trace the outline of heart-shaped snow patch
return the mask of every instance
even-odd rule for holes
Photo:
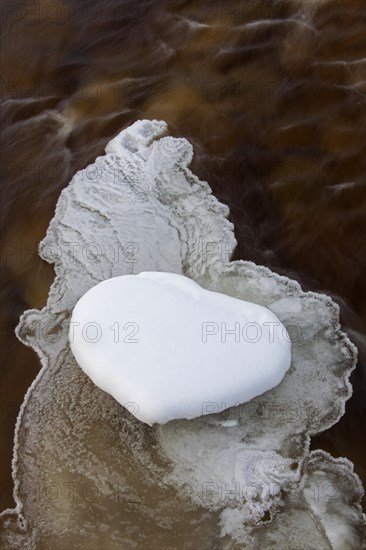
[[[184,276],[170,273],[145,272],[138,275],[127,275],[109,279],[93,287],[77,302],[72,315],[69,337],[72,351],[79,365],[98,387],[110,394],[142,421],[150,425],[180,418],[193,418],[248,401],[278,385],[289,367],[291,360],[291,343],[286,329],[271,311],[259,305],[203,289],[192,280]]]

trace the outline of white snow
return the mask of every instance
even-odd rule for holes
[[[291,365],[291,343],[286,330],[274,313],[262,306],[201,288],[196,282],[182,275],[158,272],[144,272],[137,275],[127,275],[111,278],[91,288],[76,304],[72,316],[69,335],[72,351],[79,365],[98,387],[110,394],[140,420],[150,425],[157,423],[163,424],[174,419],[198,417],[210,411],[217,404],[223,409],[246,402],[278,385]]]

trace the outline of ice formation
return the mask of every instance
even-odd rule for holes
[[[225,402],[226,408],[246,402],[278,385],[291,364],[291,344],[287,331],[274,314],[262,306],[203,289],[197,283],[182,275],[157,272],[143,272],[137,275],[126,275],[106,280],[89,290],[77,303],[72,314],[69,335],[71,350],[79,365],[97,386],[113,396],[122,405],[135,405],[133,413],[137,418],[150,425],[183,418],[190,419],[210,412],[212,404]]]
[[[225,253],[235,250],[233,228],[226,218],[229,210],[212,196],[208,185],[198,180],[189,169],[193,149],[186,140],[163,137],[167,129],[165,122],[140,121],[123,131],[107,145],[106,156],[97,158],[94,164],[77,173],[58,201],[56,213],[40,246],[40,255],[55,266],[56,276],[44,309],[24,312],[17,329],[19,339],[38,353],[43,367],[28,392],[18,418],[13,462],[16,508],[2,513],[4,549],[76,548],[115,549],[126,548],[196,548],[225,549],[248,548],[359,549],[365,546],[365,519],[360,506],[363,488],[348,459],[335,459],[323,451],[309,452],[310,437],[335,424],[344,413],[345,403],[352,391],[348,378],[355,365],[356,349],[339,327],[339,308],[328,296],[303,292],[298,283],[246,261],[228,261]],[[274,389],[243,404],[224,410],[221,403],[211,404],[213,413],[191,420],[176,420],[163,425],[147,426],[91,382],[77,365],[67,341],[72,310],[82,295],[99,282],[109,278],[144,271],[182,273],[205,288],[267,307],[278,316],[292,339],[292,364],[281,383]]]

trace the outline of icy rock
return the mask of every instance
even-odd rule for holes
[[[15,508],[0,513],[0,547],[9,550],[20,548],[25,550],[78,548],[141,549],[176,547],[237,549],[241,548],[323,550],[365,549],[366,519],[360,504],[363,493],[361,483],[348,460],[309,450],[311,437],[335,425],[345,412],[345,404],[352,394],[350,375],[356,365],[357,349],[340,327],[338,306],[326,295],[303,291],[298,283],[251,262],[231,260],[236,244],[228,207],[218,202],[207,183],[199,180],[189,168],[193,152],[190,142],[168,136],[165,122],[144,119],[121,131],[107,146],[105,155],[97,158],[93,164],[76,174],[60,195],[54,217],[40,246],[40,256],[55,267],[55,276],[45,308],[25,311],[16,330],[19,340],[36,352],[43,366],[23,401],[16,426],[13,465]],[[171,272],[185,275],[207,289],[266,307],[275,313],[292,336],[291,367],[278,386],[242,405],[223,410],[220,403],[210,408],[214,414],[156,425],[153,431],[136,417],[109,395],[99,389],[81,370],[71,352],[68,336],[71,314],[78,300],[92,287],[110,278],[145,272]],[[98,177],[89,177],[93,169]]]

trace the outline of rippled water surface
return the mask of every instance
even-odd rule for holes
[[[13,331],[20,313],[29,308],[44,306],[54,270],[37,256],[37,247],[53,215],[56,200],[75,172],[94,161],[115,134],[140,118],[167,120],[170,135],[189,138],[196,151],[191,170],[209,183],[218,199],[229,206],[238,244],[235,258],[249,259],[300,281],[305,288],[327,292],[341,305],[343,325],[359,349],[359,364],[352,376],[354,393],[347,405],[346,414],[337,425],[312,441],[313,445],[354,461],[356,471],[366,483],[365,436],[365,354],[366,350],[365,237],[366,5],[360,0],[204,2],[203,1],[98,1],[94,3],[52,1],[3,3],[1,7],[2,25],[2,200],[1,205],[2,251],[2,339],[4,351],[1,373],[2,440],[2,507],[12,506],[10,465],[15,418],[26,390],[40,368],[36,355],[16,340]]]

